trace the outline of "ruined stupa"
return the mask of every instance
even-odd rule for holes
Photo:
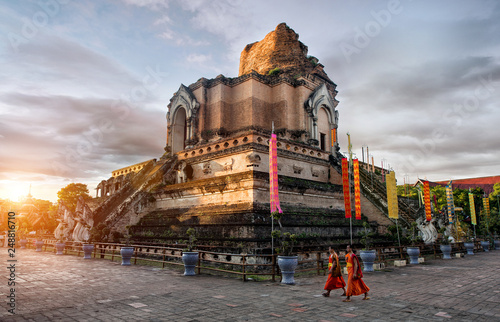
[[[113,176],[99,185],[98,190],[104,201],[95,212],[95,223],[103,222],[112,229],[123,233],[128,226],[135,240],[157,242],[185,238],[184,233],[189,226],[197,229],[199,242],[217,245],[236,245],[242,242],[252,243],[256,247],[264,247],[269,244],[271,227],[269,187],[269,143],[273,121],[278,140],[278,165],[280,202],[285,214],[283,221],[286,230],[296,233],[303,242],[327,242],[333,239],[346,239],[349,231],[349,221],[345,219],[341,181],[337,165],[340,156],[336,133],[339,118],[336,85],[327,75],[318,59],[307,55],[308,49],[291,28],[282,22],[261,41],[247,45],[241,53],[239,77],[230,78],[220,75],[213,79],[202,78],[188,86],[181,85],[168,104],[166,150],[162,157],[114,171]],[[391,223],[381,207],[362,196],[362,213],[381,230]],[[359,223],[354,223],[354,235],[359,227]]]

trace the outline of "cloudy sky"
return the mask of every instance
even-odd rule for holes
[[[136,0],[84,1],[57,0],[17,1],[0,0],[0,198],[17,199],[18,194],[26,194],[30,185],[35,198],[57,201],[57,190],[72,182],[87,183],[93,196],[98,182],[109,177],[112,170],[161,156],[165,142],[167,104],[181,84],[189,85],[202,77],[213,78],[220,74],[230,77],[237,77],[240,54],[246,44],[260,40],[280,23],[285,22],[300,35],[300,40],[309,47],[309,54],[318,57],[329,76],[338,86],[339,133],[342,152],[347,150],[346,133],[350,131],[354,152],[362,160],[361,146],[368,146],[377,166],[383,162],[395,170],[400,184],[406,178],[413,183],[418,177],[436,181],[500,174],[500,143],[498,137],[500,92],[500,4],[496,1],[271,1]]]

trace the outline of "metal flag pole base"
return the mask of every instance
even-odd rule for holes
[[[274,258],[274,237],[272,233],[274,230],[274,218],[275,217],[271,216],[272,220],[272,230],[271,234],[272,238],[272,255]]]
[[[351,213],[350,222],[350,242],[352,248],[352,242],[353,244],[352,237],[352,215]]]

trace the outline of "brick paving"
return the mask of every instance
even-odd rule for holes
[[[154,268],[146,266],[122,266],[115,262],[101,259],[84,260],[80,257],[67,255],[61,256],[46,252],[36,252],[31,249],[18,249],[16,253],[16,314],[12,315],[7,310],[6,297],[9,293],[8,280],[9,271],[5,268],[2,274],[3,285],[0,290],[3,300],[0,321],[355,321],[500,321],[500,250],[449,260],[432,260],[420,265],[397,268],[392,267],[384,271],[366,274],[364,280],[371,289],[369,301],[363,301],[360,296],[347,303],[342,303],[341,290],[332,291],[331,297],[325,299],[321,295],[326,276],[304,276],[296,278],[297,285],[286,286],[270,282],[245,282],[233,278],[205,275],[186,277],[179,270]],[[0,259],[7,268],[8,253],[6,248],[0,248]]]

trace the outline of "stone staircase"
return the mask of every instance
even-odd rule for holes
[[[139,211],[141,207],[148,203],[149,191],[154,187],[162,183],[164,177],[174,171],[177,161],[176,156],[169,159],[161,159],[158,161],[151,161],[140,171],[131,177],[116,193],[112,195],[94,211],[94,218],[96,225],[100,222],[105,222],[108,227],[112,227],[124,216],[131,211]]]
[[[381,176],[372,172],[367,171],[364,167],[359,167],[360,177],[360,189],[362,194],[378,209],[388,217],[387,192],[386,183],[381,181]],[[399,221],[408,226],[412,222],[413,222],[422,214],[423,208],[417,208],[407,202],[402,198],[398,197],[398,205]],[[330,163],[335,170],[340,174],[342,174],[341,163],[341,159],[344,157],[341,153],[337,152],[338,153],[330,158]],[[353,182],[353,176],[351,173],[351,182]],[[394,222],[391,218],[390,220]]]

